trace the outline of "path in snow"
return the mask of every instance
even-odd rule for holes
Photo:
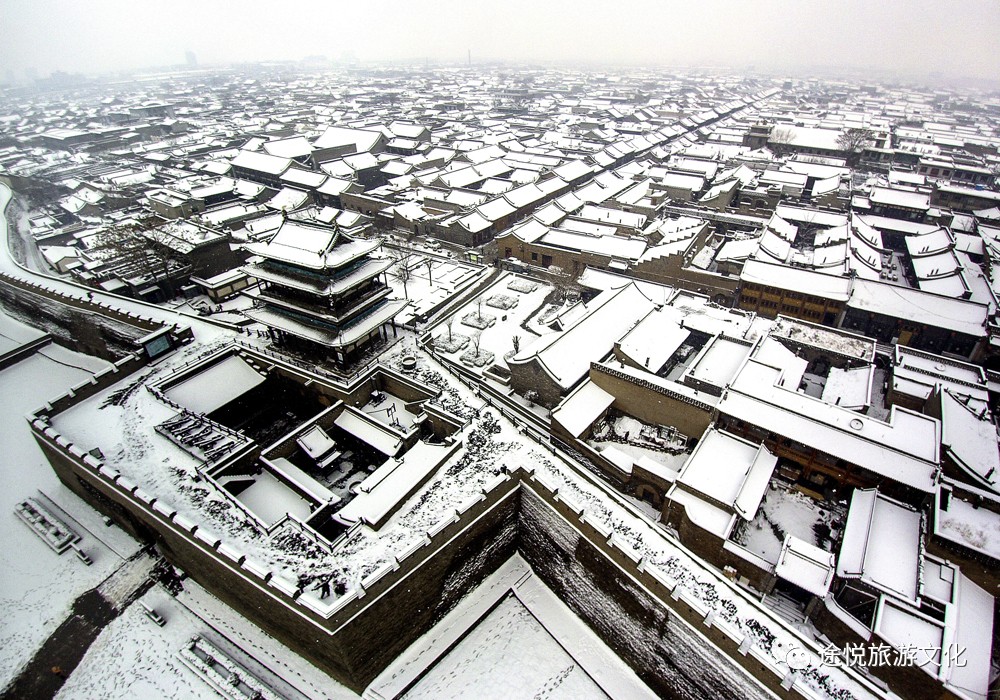
[[[52,344],[0,372],[0,445],[4,446],[0,459],[0,530],[5,546],[0,549],[0,605],[5,613],[0,629],[0,688],[6,686],[51,633],[67,618],[76,598],[102,582],[140,547],[120,528],[106,526],[95,510],[59,481],[31,433],[23,416],[109,364]],[[13,512],[16,504],[28,498],[36,498],[82,538],[78,544],[94,562],[88,567],[69,551],[60,556],[47,547]]]
[[[116,618],[135,600],[149,589],[153,582],[148,575],[154,561],[144,552],[126,562],[97,588],[88,591],[77,598],[72,607],[70,616],[52,633],[4,692],[3,698],[53,698],[103,629]]]

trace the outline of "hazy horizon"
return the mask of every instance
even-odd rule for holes
[[[0,69],[22,79],[30,69],[41,77],[60,70],[71,73],[105,73],[183,64],[188,50],[205,66],[244,62],[298,60],[314,55],[336,60],[348,55],[360,61],[407,61],[464,62],[470,50],[474,61],[486,61],[726,67],[801,74],[813,68],[834,71],[995,81],[1000,77],[1000,56],[994,38],[1000,26],[1000,3],[981,0],[962,3],[891,0],[875,3],[852,0],[839,3],[779,0],[712,0],[696,4],[638,0],[620,8],[591,0],[529,3],[521,0],[487,6],[473,2],[419,0],[344,5],[308,0],[278,4],[256,0],[230,3],[177,0],[160,5],[114,0],[5,0],[0,36],[4,49]]]

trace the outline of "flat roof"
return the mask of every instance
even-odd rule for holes
[[[225,405],[264,382],[266,378],[252,368],[239,355],[231,354],[222,360],[213,364],[178,383],[164,390],[164,394],[171,400],[196,413],[208,414]]]
[[[853,492],[837,563],[837,575],[846,578],[858,578],[875,587],[912,602],[917,602],[920,590],[922,543],[922,518],[921,513],[899,502],[881,495],[877,489],[857,489]]]
[[[709,497],[719,504],[730,507],[748,521],[754,517],[778,459],[762,445],[757,445],[731,434],[712,428],[705,433],[677,477],[676,484],[691,492]]]
[[[797,386],[783,387],[784,371],[752,360],[746,363],[718,403],[720,412],[795,440],[926,493],[934,493],[938,473],[940,438],[940,424],[937,419],[896,406],[892,406],[887,423],[796,391]]]

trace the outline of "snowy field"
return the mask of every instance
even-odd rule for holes
[[[632,700],[652,700],[656,696],[639,678],[581,619],[535,576],[526,562],[515,554],[464,597],[435,627],[417,640],[370,685],[365,696],[419,698],[628,698]]]
[[[32,356],[0,372],[0,443],[3,447],[0,469],[4,486],[0,500],[5,546],[0,551],[0,599],[4,612],[4,620],[0,630],[0,687],[5,686],[65,617],[76,597],[97,585],[118,567],[122,559],[92,536],[88,530],[99,531],[101,537],[111,540],[120,554],[129,555],[139,546],[117,528],[107,529],[93,510],[60,483],[30,433],[24,415],[107,365],[102,360],[79,354],[51,343]],[[29,497],[37,497],[40,489],[73,517],[66,520],[82,538],[80,546],[95,562],[87,567],[69,551],[59,555],[47,547],[13,512],[15,504]]]
[[[409,700],[440,698],[468,698],[505,700],[513,698],[532,698],[552,700],[601,699],[609,698],[574,660],[539,623],[516,597],[506,598],[415,686],[403,697]]]
[[[179,604],[202,620],[203,630],[212,630],[204,636],[230,651],[237,647],[244,652],[233,655],[241,664],[259,677],[274,681],[279,689],[285,689],[291,700],[299,694],[319,700],[357,700],[358,696],[285,646],[188,579],[184,584],[184,590],[178,597]],[[225,640],[225,644],[219,644],[219,640]]]
[[[184,581],[185,591],[175,600],[161,587],[155,587],[140,600],[159,612],[168,621],[161,629],[147,618],[140,604],[135,604],[103,631],[57,697],[63,700],[159,700],[165,698],[211,699],[220,697],[200,675],[180,661],[178,652],[197,634],[221,649],[256,678],[260,679],[289,700],[300,700],[304,698],[355,699],[359,697],[330,679],[190,581]],[[252,656],[243,651],[241,647],[251,650]]]
[[[133,604],[118,618],[104,629],[56,697],[65,700],[109,700],[116,699],[153,700],[163,698],[216,698],[216,694],[208,684],[180,661],[176,652],[193,636],[201,632],[203,627],[199,620],[175,603],[168,605],[169,595],[155,587],[140,600],[157,609],[168,621],[162,629],[149,620],[140,604]]]
[[[44,332],[25,325],[3,314],[0,314],[0,355],[14,350],[23,345],[38,339],[44,335]]]

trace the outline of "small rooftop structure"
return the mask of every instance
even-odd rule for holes
[[[777,462],[777,457],[765,448],[713,427],[707,431],[681,470],[667,497],[685,507],[691,520],[703,528],[724,539],[728,536],[737,516],[750,521],[755,516]]]
[[[327,467],[340,457],[341,453],[337,449],[337,444],[325,431],[320,425],[315,424],[302,433],[296,440],[297,444],[302,448],[305,453],[315,461],[318,467],[322,469]]]
[[[790,534],[786,534],[774,573],[780,578],[816,596],[824,597],[829,590],[834,577],[835,565],[835,558],[834,554]]]
[[[837,562],[837,575],[842,578],[860,580],[876,589],[913,603],[917,602],[920,592],[923,522],[921,514],[912,508],[885,496],[876,489],[856,489],[853,494]]]
[[[614,403],[615,397],[588,379],[584,382],[552,411],[552,420],[560,424],[572,437],[579,438]]]

